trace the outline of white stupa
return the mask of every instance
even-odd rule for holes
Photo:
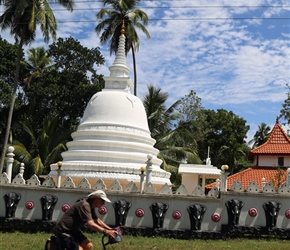
[[[85,110],[82,121],[76,132],[72,133],[73,141],[67,142],[68,150],[62,153],[63,158],[61,172],[62,177],[70,177],[79,179],[86,178],[107,181],[113,181],[117,179],[121,183],[128,183],[132,181],[136,183],[140,183],[140,167],[146,167],[147,155],[152,155],[153,169],[151,180],[152,184],[163,185],[166,183],[171,185],[169,173],[160,168],[162,161],[157,158],[158,150],[154,147],[155,141],[151,136],[149,131],[145,109],[141,100],[130,93],[131,81],[128,75],[129,69],[126,64],[124,31],[123,29],[119,41],[119,45],[114,64],[109,68],[110,72],[110,77],[104,77],[105,81],[105,87],[102,91],[95,94],[90,100]],[[53,177],[57,175],[56,169],[58,168],[57,164],[52,164],[49,175]]]

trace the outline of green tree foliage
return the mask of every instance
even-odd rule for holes
[[[0,122],[1,126],[1,130],[5,127],[4,120],[4,109],[8,107],[10,102],[10,94],[12,90],[12,78],[11,74],[15,68],[15,64],[17,51],[17,45],[13,45],[9,43],[0,36],[0,56],[1,60],[0,67],[0,111],[1,117]]]
[[[30,48],[27,53],[28,53],[28,58],[26,62],[28,70],[29,70],[29,75],[24,80],[28,88],[29,88],[33,80],[39,78],[44,72],[44,71],[48,69],[52,61],[51,60],[48,56],[46,51],[44,47],[41,47],[37,48]]]
[[[9,29],[11,35],[14,36],[15,40],[18,44],[18,47],[16,63],[16,67],[14,74],[13,86],[9,111],[7,121],[6,131],[3,146],[0,162],[0,173],[2,173],[5,155],[8,143],[8,139],[10,132],[14,107],[17,96],[17,92],[19,88],[19,76],[23,45],[27,45],[34,42],[37,25],[40,25],[40,29],[43,35],[45,42],[48,42],[51,36],[55,39],[57,26],[56,20],[52,10],[47,0],[37,0],[33,1],[29,0],[11,0],[7,1],[3,0],[0,3],[4,5],[4,11],[0,18],[0,28],[3,30]],[[73,0],[57,0],[56,2],[63,6],[69,10],[73,10]]]
[[[164,92],[159,88],[149,85],[148,88],[148,94],[144,97],[143,102],[147,115],[149,128],[152,134],[152,136],[156,141],[155,147],[159,150],[158,156],[163,162],[161,167],[167,171],[171,172],[171,182],[177,186],[180,185],[180,175],[178,175],[178,167],[181,162],[186,161],[189,163],[199,163],[201,162],[197,154],[195,144],[194,135],[188,130],[186,122],[179,122],[177,126],[173,125],[181,118],[181,114],[176,109],[181,101],[176,102],[167,109],[166,102],[168,98],[168,93]]]
[[[11,95],[13,88],[13,77],[16,65],[18,45],[17,44],[13,45],[8,42],[0,36],[0,56],[1,60],[0,67],[0,144],[0,149],[4,143],[5,134],[7,125],[8,115],[10,107],[11,101]],[[17,113],[22,103],[21,99],[23,95],[22,89],[20,88],[17,98],[15,101],[15,108],[14,112]],[[24,76],[26,73],[26,68],[23,62],[24,58],[24,54],[22,51],[21,56],[21,61],[20,74],[19,79],[23,80]],[[12,139],[12,131],[10,131],[9,136],[10,143]],[[18,119],[13,119],[11,124],[16,124]]]
[[[286,93],[287,97],[282,105],[282,108],[280,112],[280,117],[284,119],[287,123],[289,126],[290,124],[290,90],[289,92],[290,87],[289,84],[286,84],[287,89],[288,87],[288,92]]]
[[[260,123],[262,124],[258,126],[258,129],[254,135],[253,139],[249,141],[249,144],[252,144],[253,142],[253,148],[257,147],[265,143],[267,140],[269,136],[271,131],[271,127],[264,123]]]
[[[245,143],[238,149],[244,153],[238,153],[237,156],[235,164],[234,172],[238,172],[253,166],[253,163],[248,158],[249,153],[251,149],[248,145],[248,143]]]
[[[50,170],[50,164],[51,164],[63,159],[61,157],[61,153],[67,149],[66,142],[71,139],[69,130],[60,129],[58,125],[58,120],[55,118],[51,119],[47,118],[44,124],[41,131],[35,131],[32,124],[28,122],[25,123],[21,122],[22,127],[24,131],[28,134],[28,139],[24,142],[14,141],[12,146],[16,149],[14,151],[15,157],[15,161],[14,168],[19,169],[20,163],[24,163],[25,167],[24,178],[28,179],[34,174],[38,175],[43,174],[48,174]]]
[[[125,29],[126,43],[125,47],[126,55],[131,48],[132,52],[134,73],[134,95],[137,95],[137,78],[136,65],[135,52],[138,51],[140,43],[139,37],[135,28],[135,27],[141,30],[149,40],[150,35],[145,27],[148,23],[149,19],[146,13],[139,9],[137,7],[141,0],[121,0],[117,1],[113,0],[103,0],[104,6],[108,5],[112,8],[106,9],[101,9],[96,15],[99,22],[95,29],[98,35],[102,32],[100,39],[102,44],[109,42],[110,46],[110,53],[116,53],[118,48],[119,40],[121,33],[122,24],[124,23]]]
[[[166,102],[168,98],[168,93],[164,92],[159,88],[152,85],[148,85],[148,92],[143,99],[143,102],[148,119],[148,123],[149,129],[153,138],[157,140],[159,137],[163,137],[164,134],[166,134],[173,128],[174,124],[173,124],[180,116],[180,115],[176,108],[179,102],[176,102],[167,109]]]
[[[1,111],[3,107],[8,107],[10,103],[12,87],[13,75],[16,66],[17,50],[17,45],[13,45],[9,43],[4,39],[0,36],[0,56],[1,60],[0,67],[0,103]]]
[[[249,128],[244,119],[237,116],[231,111],[227,111],[223,109],[218,109],[217,111],[211,110],[202,110],[201,112],[205,121],[205,125],[202,129],[207,132],[205,132],[203,140],[199,142],[199,149],[200,155],[202,159],[207,159],[207,150],[210,146],[210,154],[211,162],[215,165],[219,167],[225,164],[229,165],[231,174],[241,170],[237,168],[239,158],[243,159],[247,157],[248,149],[244,146],[247,135]]]
[[[248,153],[250,149],[246,144],[244,140],[246,136],[249,126],[245,125],[246,121],[238,117],[232,112],[228,112],[224,110],[213,111],[211,110],[206,110],[202,107],[201,100],[193,90],[190,93],[181,99],[178,108],[177,108],[182,115],[182,119],[187,129],[194,139],[191,147],[194,147],[201,159],[207,159],[208,147],[210,148],[210,155],[212,163],[220,167],[221,165],[225,164],[232,165],[231,169],[232,173],[240,170],[251,165],[247,158]],[[237,129],[241,129],[238,132]]]
[[[33,83],[30,87],[25,89],[25,104],[23,107],[23,112],[26,116],[21,119],[30,119],[30,123],[33,120],[34,125],[39,131],[42,127],[43,122],[47,116],[52,117],[57,117],[59,122],[59,126],[73,130],[79,124],[79,120],[82,116],[86,106],[91,96],[102,89],[104,85],[104,81],[102,75],[98,75],[95,67],[104,64],[104,59],[98,48],[89,49],[83,46],[76,40],[71,37],[65,39],[59,38],[56,42],[50,45],[47,54],[53,65],[43,71],[41,77],[34,79]]]
[[[201,102],[201,98],[200,98],[197,96],[195,91],[191,90],[189,94],[182,98],[181,99],[179,102],[178,110],[182,116],[181,120],[186,122],[191,121],[195,121],[199,119],[199,111],[204,109],[203,108]]]
[[[197,96],[195,91],[191,90],[189,94],[184,97],[180,99],[177,109],[181,115],[180,124],[178,124],[184,127],[185,125],[186,127],[190,133],[194,135],[194,142],[195,140],[194,146],[197,147],[197,142],[201,141],[203,138],[206,132],[205,127],[205,120],[204,116],[202,112],[204,109],[201,103],[201,99]]]
[[[155,147],[160,150],[159,156],[163,161],[163,167],[166,171],[168,167],[169,168],[173,169],[172,167],[178,168],[179,164],[183,162],[192,163],[197,163],[195,164],[202,163],[198,155],[196,148],[196,144],[194,136],[188,129],[185,123],[180,123],[177,127],[162,135],[158,137]]]

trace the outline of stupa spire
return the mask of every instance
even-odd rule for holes
[[[126,40],[125,33],[125,26],[124,21],[123,21],[121,29],[121,33],[119,39],[118,49],[117,50],[115,59],[112,66],[110,67],[109,68],[110,72],[110,76],[108,77],[104,77],[105,81],[105,89],[103,90],[114,89],[120,89],[125,90],[129,92],[132,85],[131,80],[128,76],[128,75],[130,71],[127,65],[126,61],[125,44]]]
[[[122,22],[121,32],[121,36],[125,36],[125,28],[124,19]]]
[[[129,69],[126,62],[125,43],[126,39],[125,34],[125,28],[124,21],[123,21],[121,29],[121,34],[119,38],[119,42],[118,47],[113,65],[109,68],[111,73],[111,76],[118,76],[118,72],[119,74],[121,69],[123,71],[121,75],[119,76],[128,76],[129,70]],[[117,73],[116,75],[116,71],[117,69]]]

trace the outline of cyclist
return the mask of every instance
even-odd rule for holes
[[[117,234],[117,232],[106,224],[100,219],[98,218],[94,208],[99,208],[103,206],[105,202],[111,202],[107,197],[104,191],[98,190],[89,194],[86,198],[79,201],[73,205],[70,209],[66,211],[62,217],[57,223],[54,230],[56,237],[60,240],[62,249],[73,250],[91,250],[93,247],[93,245],[81,231],[81,227],[86,224],[88,228],[112,237],[113,239]]]

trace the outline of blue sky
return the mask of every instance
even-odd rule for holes
[[[252,138],[258,126],[263,122],[272,127],[282,107],[287,91],[286,85],[290,79],[290,0],[249,0],[245,1],[211,0],[190,0],[166,1],[158,0],[152,1],[141,1],[140,8],[146,12],[151,20],[147,28],[151,36],[150,41],[140,32],[140,48],[136,55],[138,79],[137,96],[142,99],[146,93],[148,84],[152,84],[169,93],[168,106],[193,90],[202,101],[202,106],[206,109],[226,109],[245,119],[251,128],[248,134],[248,141]],[[106,64],[99,69],[99,73],[109,76],[108,66],[112,65],[115,56],[110,56],[107,47],[100,45],[99,38],[93,30],[97,24],[96,13],[103,7],[101,1],[85,0],[76,0],[75,10],[71,13],[58,6],[53,4],[56,17],[59,22],[58,36],[63,38],[71,36],[80,41],[83,46],[90,47],[99,47],[106,60]],[[44,45],[41,33],[37,32],[37,41],[30,46],[35,47]],[[133,80],[133,70],[130,52],[127,58],[127,65],[131,70],[130,76]],[[13,42],[8,32],[1,32],[2,37]]]

